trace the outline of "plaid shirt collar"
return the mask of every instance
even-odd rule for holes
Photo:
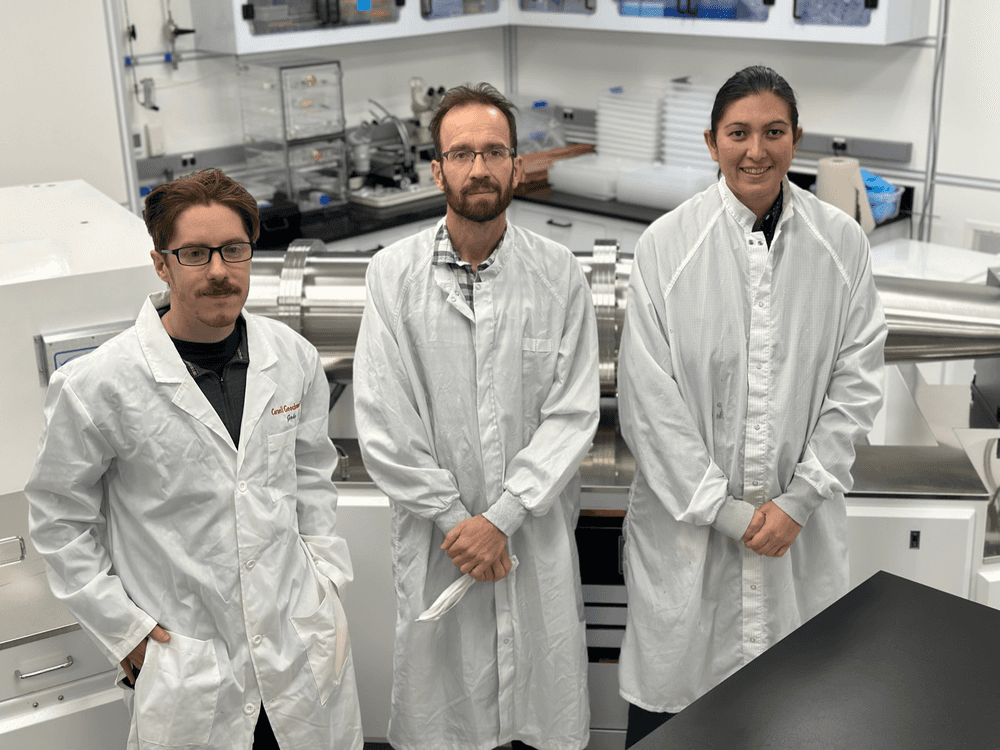
[[[488,258],[475,269],[466,261],[462,260],[453,247],[447,229],[447,222],[443,220],[438,227],[433,243],[432,265],[445,265],[464,268],[473,276],[490,267],[495,261],[507,235],[506,230]]]

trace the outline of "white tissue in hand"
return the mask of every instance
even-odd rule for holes
[[[416,622],[425,622],[437,620],[456,605],[460,601],[467,591],[476,581],[471,575],[465,574],[446,588],[430,607],[417,618]],[[519,563],[515,555],[511,560],[510,572],[514,571]]]

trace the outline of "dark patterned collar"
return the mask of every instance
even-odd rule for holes
[[[779,186],[779,192],[777,198],[768,210],[758,222],[754,225],[754,231],[759,231],[763,232],[767,246],[770,247],[773,238],[782,212],[783,204],[783,181]]]

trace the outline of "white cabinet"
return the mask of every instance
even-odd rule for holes
[[[198,50],[241,55],[294,50],[336,45],[504,26],[509,23],[505,5],[501,4],[499,12],[445,18],[425,19],[421,16],[419,1],[411,0],[399,8],[398,21],[391,22],[253,35],[253,23],[242,17],[243,0],[197,0],[191,3],[192,24],[196,30],[195,40]]]
[[[929,32],[930,0],[879,0],[867,26],[834,26],[798,23],[793,15],[796,6],[792,0],[779,0],[770,8],[766,22],[751,22],[698,18],[645,17],[622,15],[616,0],[599,0],[593,14],[527,11],[521,10],[518,0],[500,0],[498,11],[445,18],[424,19],[421,14],[420,1],[411,0],[399,8],[398,21],[392,22],[254,35],[253,22],[242,19],[243,0],[200,0],[190,3],[198,50],[240,55],[301,49],[485,28],[519,26],[725,37],[793,41],[885,45],[926,37]],[[642,5],[653,5],[653,0],[642,0]]]
[[[850,560],[850,584],[852,588],[879,571],[883,570],[964,598],[976,599],[977,591],[973,589],[973,574],[982,558],[981,531],[985,524],[986,501],[949,501],[864,498],[849,498],[847,507]]]
[[[631,255],[639,237],[646,228],[646,224],[556,207],[515,200],[508,209],[508,218],[513,224],[540,234],[564,245],[577,255],[588,255],[592,252],[595,240],[602,239],[618,240],[622,254]]]
[[[767,20],[762,22],[739,21],[697,18],[645,17],[621,15],[618,1],[600,0],[593,14],[524,12],[513,2],[509,11],[509,23],[514,25],[559,28],[590,29],[598,30],[812,42],[827,42],[872,45],[885,45],[926,37],[929,32],[930,0],[879,0],[877,8],[872,9],[868,26],[834,26],[799,23],[792,14],[797,7],[793,0],[777,0],[769,9]],[[644,6],[656,5],[652,0],[641,0]]]
[[[337,532],[348,542],[354,573],[354,582],[344,588],[342,600],[347,616],[355,671],[358,688],[364,737],[367,742],[384,742],[387,733],[392,682],[396,603],[390,544],[391,538],[391,511],[387,497],[370,485],[338,484]]]

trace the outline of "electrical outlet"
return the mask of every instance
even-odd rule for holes
[[[191,167],[195,166],[196,162],[196,158],[195,154],[191,153],[182,154],[181,159],[181,163],[182,167]]]
[[[570,108],[563,108],[562,113],[562,119],[565,121],[570,121],[574,120],[574,111]]]
[[[910,532],[910,540],[909,547],[912,549],[919,549],[920,545],[920,540],[921,532],[918,530],[914,530]]]

